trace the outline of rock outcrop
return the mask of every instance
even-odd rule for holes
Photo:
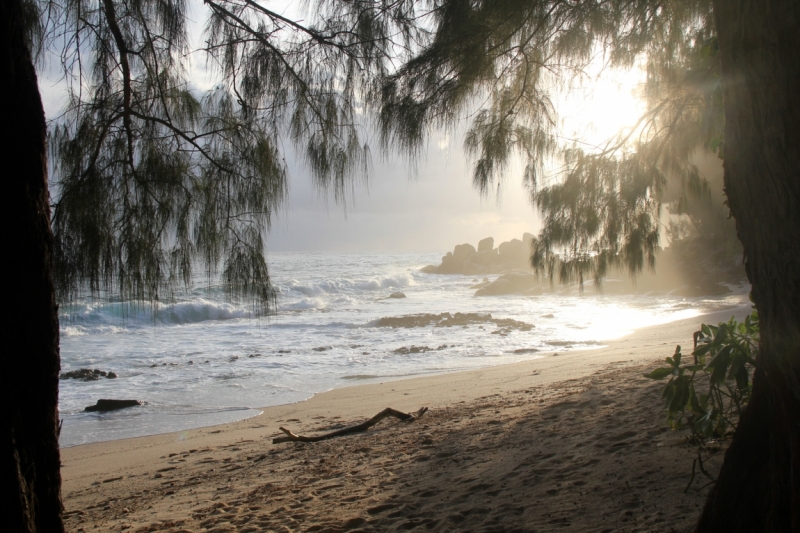
[[[122,409],[125,408],[142,405],[142,402],[138,400],[129,400],[107,399],[99,399],[95,405],[86,407],[83,411],[90,412],[102,412]]]
[[[541,280],[535,275],[529,272],[519,271],[505,274],[480,288],[475,292],[475,296],[489,296],[509,294],[542,294]]]
[[[60,374],[59,379],[76,379],[86,381],[94,381],[98,380],[102,377],[109,379],[113,379],[117,378],[116,373],[102,371],[98,369],[79,369]]]
[[[443,257],[440,265],[431,265],[422,269],[423,272],[438,274],[454,274],[477,275],[509,272],[515,270],[530,270],[529,258],[533,234],[525,233],[522,240],[516,239],[501,243],[495,249],[493,237],[489,237],[481,240],[478,244],[477,250],[470,244],[457,245],[453,252],[449,252]]]
[[[481,240],[478,244],[478,252],[491,252],[494,247],[494,240],[491,236]]]
[[[433,274],[457,274],[481,277],[493,274],[500,275],[496,279],[471,286],[477,296],[493,296],[511,294],[534,295],[553,292],[564,293],[601,292],[607,294],[653,293],[687,297],[716,296],[731,291],[725,284],[748,284],[743,275],[740,257],[735,264],[726,266],[700,258],[690,262],[685,257],[694,257],[681,248],[669,248],[657,251],[657,272],[645,269],[634,277],[622,266],[611,268],[598,287],[588,272],[583,284],[573,283],[562,284],[557,280],[551,284],[549,279],[537,279],[530,265],[530,256],[535,237],[530,233],[524,233],[521,239],[513,239],[494,247],[494,239],[490,237],[480,240],[476,250],[471,244],[461,244],[442,258],[441,265],[430,265],[423,268],[423,272]]]

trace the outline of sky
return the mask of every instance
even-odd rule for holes
[[[369,251],[449,251],[457,244],[468,242],[474,245],[482,238],[493,237],[497,243],[515,238],[521,239],[523,233],[537,231],[538,221],[520,176],[509,176],[501,182],[500,189],[483,198],[472,185],[472,170],[461,149],[461,140],[440,135],[430,145],[425,156],[416,163],[416,172],[407,161],[399,157],[385,162],[374,156],[373,170],[366,185],[357,185],[344,206],[335,203],[330,194],[314,189],[307,171],[296,164],[290,166],[289,198],[285,209],[278,217],[267,242],[269,250],[280,251],[318,250]]]
[[[450,251],[457,243],[472,243],[475,247],[480,239],[493,236],[496,245],[513,238],[521,239],[523,232],[539,233],[539,219],[530,201],[530,196],[522,182],[521,170],[511,165],[499,188],[482,197],[472,185],[472,163],[464,155],[461,136],[434,132],[427,149],[414,168],[399,156],[386,161],[379,154],[373,155],[372,171],[367,183],[356,185],[345,205],[337,204],[331,195],[314,187],[310,174],[299,159],[287,153],[289,176],[288,198],[280,212],[275,215],[267,241],[267,251]],[[633,124],[641,111],[643,104],[631,95],[641,76],[635,72],[602,71],[599,61],[584,85],[557,99],[562,133],[567,138],[578,137],[598,144],[610,137],[622,126]],[[53,73],[40,75],[40,87],[48,118],[55,117],[65,102],[64,86]],[[204,58],[192,57],[192,80],[200,89],[214,84],[203,68]],[[200,42],[204,8],[196,2],[192,2],[192,40]],[[266,2],[269,6],[290,14],[295,3],[288,1]]]

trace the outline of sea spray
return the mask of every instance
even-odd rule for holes
[[[551,355],[554,351],[594,348],[640,327],[696,316],[699,306],[724,305],[724,301],[687,302],[685,298],[653,295],[605,296],[588,291],[584,296],[557,293],[540,296],[473,297],[475,278],[469,276],[424,274],[420,267],[438,261],[440,254],[386,253],[273,253],[268,256],[273,283],[279,289],[277,316],[254,318],[248,305],[225,301],[225,291],[201,278],[192,292],[176,295],[176,301],[136,307],[122,302],[81,302],[62,306],[61,323],[62,372],[88,367],[116,373],[117,379],[86,382],[66,379],[60,383],[61,441],[62,446],[185,429],[235,420],[257,413],[257,408],[303,400],[320,391],[362,383],[489,366]],[[82,412],[101,398],[134,398],[148,403],[142,406],[103,414]],[[434,322],[411,327],[380,327],[381,321],[400,323],[408,317],[428,315],[440,318],[450,315],[452,327],[440,327]],[[407,298],[385,298],[400,289]],[[460,323],[451,319],[458,314],[472,318]]]

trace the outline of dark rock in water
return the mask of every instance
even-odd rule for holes
[[[454,327],[487,324],[492,323],[501,328],[512,330],[527,331],[531,330],[534,326],[527,323],[510,319],[494,319],[490,313],[456,313],[452,315],[447,313],[427,314],[409,315],[397,317],[384,317],[375,322],[374,326],[381,327],[403,328],[426,327]]]
[[[406,296],[403,292],[397,291],[399,292],[395,292],[389,295],[389,298],[394,298],[398,299],[402,298],[406,298]]]
[[[472,265],[490,266],[497,262],[499,258],[498,254],[496,250],[490,250],[478,252],[470,256],[465,262],[465,266]]]
[[[98,380],[102,377],[113,379],[118,376],[113,372],[107,372],[96,369],[80,369],[63,373],[58,377],[61,379],[77,379],[85,381],[93,381]]]
[[[535,348],[522,348],[513,350],[514,355],[515,354],[522,354],[535,353],[539,352],[539,350]]]
[[[86,407],[84,411],[89,412],[93,412],[97,411],[101,412],[115,410],[142,405],[142,402],[138,400],[128,400],[106,399],[99,399],[95,405]]]
[[[429,351],[433,351],[433,348],[425,346],[417,346],[413,345],[409,348],[404,346],[400,348],[393,350],[393,354],[394,353],[402,355],[422,353]]]
[[[531,251],[531,246],[535,239],[535,237],[532,233],[525,232],[523,235],[522,241],[524,248],[525,251]]]
[[[499,277],[499,278],[477,290],[474,296],[491,296],[509,294],[519,294],[524,293],[536,288],[540,285],[539,281],[536,275],[526,272],[512,272]]]
[[[490,284],[488,277],[484,277],[482,281],[473,285],[468,288],[472,289],[479,289],[484,287]],[[476,281],[478,280],[474,280],[472,281]]]
[[[462,261],[466,259],[473,254],[476,253],[476,249],[471,245],[467,243],[467,244],[456,245],[454,249],[453,256],[454,261]]]
[[[518,239],[513,239],[510,241],[502,243],[498,246],[498,252],[500,260],[504,263],[511,264],[515,264],[525,260],[526,255],[522,241]]]
[[[530,245],[533,240],[533,235],[525,233],[521,242],[518,238],[502,243],[494,249],[494,239],[490,237],[480,240],[477,251],[471,244],[457,245],[452,252],[448,252],[443,258],[440,265],[430,265],[423,268],[422,272],[434,274],[448,274],[481,275],[492,273],[503,273],[516,269],[530,269]]]
[[[456,245],[453,252],[449,252],[442,258],[442,262],[440,266],[436,268],[435,272],[441,274],[458,274],[462,273],[465,263],[476,251],[472,245],[468,244]]]
[[[478,252],[491,252],[494,247],[494,240],[491,236],[481,240],[478,244]]]

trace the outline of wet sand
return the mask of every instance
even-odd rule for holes
[[[598,350],[542,354],[544,358],[478,370],[351,387],[319,394],[304,402],[265,409],[262,415],[231,424],[162,435],[78,446],[62,450],[67,531],[164,531],[171,532],[352,531],[691,531],[708,490],[708,480],[700,474],[684,495],[696,449],[685,444],[686,434],[667,430],[660,392],[664,384],[641,377],[682,344],[687,347],[700,323],[744,318],[750,307],[745,306],[641,330]],[[280,426],[308,435],[362,422],[388,407],[412,413],[424,405],[431,410],[415,423],[386,419],[366,432],[316,443],[271,443]],[[725,443],[720,444],[705,465],[710,474],[718,471]]]

